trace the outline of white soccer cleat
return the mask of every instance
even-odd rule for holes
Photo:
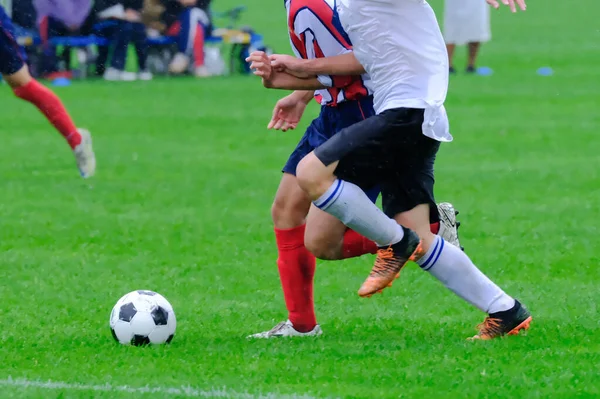
[[[95,173],[96,167],[96,160],[92,144],[92,140],[90,132],[84,129],[77,129],[82,138],[81,142],[74,150],[73,149],[80,175],[84,178],[92,177]]]
[[[278,324],[274,327],[271,330],[251,335],[246,338],[251,339],[266,339],[286,337],[314,337],[322,335],[322,330],[318,324],[311,331],[304,333],[299,332],[295,330],[291,322],[288,320]]]
[[[458,227],[459,225],[456,220],[456,216],[458,213],[454,207],[451,203],[446,202],[438,204],[438,211],[440,219],[440,225],[438,235],[442,237],[446,241],[455,246],[462,249],[459,242],[458,233]]]
[[[181,74],[187,71],[190,63],[190,58],[186,54],[182,53],[177,53],[172,60],[169,66],[169,72],[176,74]]]

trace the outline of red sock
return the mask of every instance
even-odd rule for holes
[[[197,67],[203,66],[205,64],[204,55],[204,26],[200,23],[197,24],[196,33],[193,44],[194,54],[194,66]]]
[[[342,251],[342,258],[345,259],[361,256],[367,254],[373,254],[377,253],[378,248],[376,243],[350,229],[348,229],[344,235]],[[439,222],[430,225],[431,232],[436,235],[439,231]]]
[[[367,254],[375,254],[378,249],[377,244],[356,232],[350,229],[348,229],[344,235],[342,251],[342,258],[345,259],[349,258],[358,257]]]
[[[52,91],[33,79],[30,82],[23,86],[13,89],[15,95],[20,98],[33,104],[42,112],[49,121],[61,134],[67,141],[72,149],[81,143],[81,136],[78,132],[70,116],[59,98]]]
[[[307,332],[313,329],[316,324],[313,295],[313,281],[316,265],[316,258],[304,247],[304,239],[305,225],[298,227],[284,230],[275,228],[276,240],[279,254],[277,264],[290,320],[297,331],[302,332]]]

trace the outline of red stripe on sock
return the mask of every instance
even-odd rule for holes
[[[278,258],[277,263],[287,309],[289,314],[289,319],[297,331],[308,332],[316,326],[316,318],[314,310],[313,283],[316,265],[316,258],[304,247],[304,239],[305,225],[299,227],[284,230],[275,228],[275,232],[278,251]]]
[[[378,249],[377,245],[372,241],[354,231],[349,229],[345,233],[343,241],[342,254],[343,259],[358,257],[367,254],[375,254]]]
[[[13,89],[14,94],[18,97],[35,105],[45,116],[48,120],[61,134],[67,141],[72,149],[81,143],[81,136],[78,132],[69,114],[60,99],[52,91],[35,80],[33,78],[30,82],[23,86]]]
[[[204,60],[204,28],[202,24],[198,23],[195,36],[193,45],[194,53],[194,66],[197,67],[203,66],[205,61]]]
[[[440,223],[438,222],[434,223],[433,222],[430,226],[430,229],[432,233],[437,235],[439,232],[440,227]]]

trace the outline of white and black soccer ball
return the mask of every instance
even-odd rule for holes
[[[128,293],[118,300],[111,313],[110,320],[110,326],[112,335],[116,341],[122,344],[140,346],[150,344],[159,344],[170,343],[174,336],[176,328],[176,318],[171,304],[161,295],[153,291],[139,290]]]

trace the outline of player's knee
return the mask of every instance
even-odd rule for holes
[[[4,78],[8,84],[13,90],[26,85],[33,79],[29,72],[29,70],[25,64],[21,69],[13,74],[9,75],[5,75]]]
[[[327,190],[330,185],[326,178],[324,171],[326,171],[326,168],[313,152],[302,159],[298,165],[296,171],[296,176],[300,187],[312,198],[317,198]]]
[[[306,205],[289,197],[283,196],[277,196],[274,201],[271,208],[271,215],[275,227],[284,229],[289,228],[293,228],[304,224],[307,210],[306,209]]]
[[[306,234],[305,239],[305,247],[317,258],[323,260],[336,260],[340,259],[339,252],[336,247],[331,245],[331,243],[318,237],[312,237]]]

